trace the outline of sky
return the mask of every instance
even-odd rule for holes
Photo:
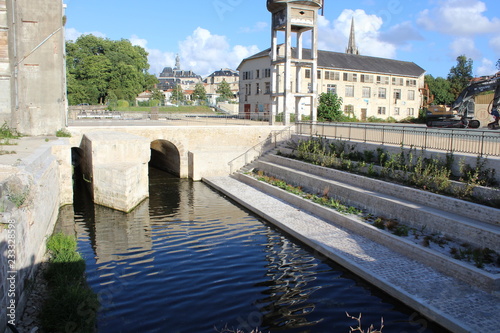
[[[166,0],[62,0],[67,6],[66,39],[75,41],[81,34],[91,34],[113,40],[128,39],[135,45],[143,46],[149,54],[150,73],[158,75],[164,67],[174,67],[176,54],[180,57],[181,69],[192,70],[197,74],[206,76],[222,68],[236,69],[243,59],[271,47],[271,15],[267,10],[265,0],[186,0],[182,1]],[[491,75],[497,72],[496,64],[500,57],[500,0],[353,0],[347,1],[325,0],[324,15],[319,18],[318,49],[344,53],[348,43],[351,21],[354,16],[356,35],[356,41],[361,55],[387,58],[416,63],[434,77],[447,77],[451,68],[457,64],[457,57],[463,55],[473,60],[473,76]]]

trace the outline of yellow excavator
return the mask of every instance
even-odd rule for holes
[[[498,129],[500,116],[499,114],[500,102],[500,72],[490,76],[486,76],[473,79],[470,83],[460,94],[451,107],[431,105],[433,97],[429,96],[426,101],[427,107],[427,127],[454,128],[480,128],[480,121],[474,118],[474,97],[479,94],[490,91],[494,91],[494,97],[488,108],[488,112],[494,117],[494,121],[488,124],[488,129]],[[426,89],[424,88],[424,94]]]

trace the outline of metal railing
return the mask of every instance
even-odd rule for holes
[[[284,129],[272,131],[268,137],[264,140],[255,145],[246,151],[229,162],[227,163],[230,167],[230,173],[233,174],[236,170],[234,169],[242,167],[250,163],[267,152],[277,147],[279,142],[283,142],[291,139],[294,130],[295,124]]]
[[[343,140],[356,141],[367,143],[376,143],[384,145],[394,145],[411,148],[444,151],[454,153],[463,153],[481,156],[500,156],[500,132],[488,130],[460,129],[429,128],[422,126],[415,126],[400,124],[370,124],[348,123],[319,123],[301,122],[296,124],[296,133],[303,135],[321,136]]]

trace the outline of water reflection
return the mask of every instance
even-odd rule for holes
[[[102,307],[98,320],[98,332],[215,332],[214,328],[240,328],[248,332],[258,326],[265,332],[346,332],[353,321],[346,318],[345,311],[355,314],[362,313],[366,323],[378,323],[383,315],[386,325],[383,333],[400,332],[433,332],[431,329],[410,323],[411,312],[396,302],[371,290],[334,264],[320,260],[302,246],[224,198],[203,184],[168,177],[165,173],[152,169],[150,173],[150,198],[142,203],[132,214],[126,214],[103,207],[95,206],[84,196],[75,199],[74,214],[64,207],[58,228],[78,234],[79,248],[87,263],[87,277],[90,285],[99,295]]]

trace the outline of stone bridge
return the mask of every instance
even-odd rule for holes
[[[173,174],[181,178],[189,178],[200,181],[202,177],[227,175],[231,173],[230,161],[235,169],[241,167],[262,152],[274,142],[289,139],[292,128],[264,125],[266,126],[108,126],[89,127],[74,126],[68,128],[72,135],[71,142],[74,163],[80,165],[85,178],[90,185],[95,203],[116,209],[128,212],[148,196],[148,164]]]

